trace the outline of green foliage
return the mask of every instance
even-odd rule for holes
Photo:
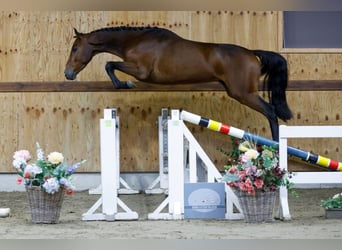
[[[342,194],[337,194],[332,197],[330,197],[325,200],[321,200],[321,206],[326,209],[338,208],[342,208]]]
[[[216,149],[222,153],[227,156],[227,165],[231,165],[236,164],[239,157],[241,153],[241,152],[238,148],[241,141],[240,139],[233,137],[229,137],[231,138],[232,150],[228,152],[222,148],[218,148]]]

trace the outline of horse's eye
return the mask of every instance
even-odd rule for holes
[[[77,47],[73,47],[72,50],[73,53],[77,51]]]

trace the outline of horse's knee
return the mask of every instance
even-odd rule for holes
[[[113,71],[115,67],[115,63],[111,61],[109,62],[107,62],[105,66],[105,70],[108,72],[112,72]]]

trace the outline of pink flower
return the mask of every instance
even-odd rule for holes
[[[73,195],[74,191],[75,190],[69,188],[66,190],[66,194],[69,195]]]
[[[248,188],[252,188],[253,187],[253,183],[252,182],[248,177],[245,182],[246,187]]]
[[[247,191],[247,187],[245,183],[244,182],[240,182],[239,184],[239,188],[243,191]]]
[[[238,174],[239,178],[239,179],[243,179],[246,175],[246,171],[245,170],[241,170],[241,172],[240,170]]]
[[[255,189],[252,187],[251,187],[247,189],[248,194],[253,195],[255,194]]]
[[[241,163],[247,163],[247,162],[249,159],[250,158],[246,155],[244,154],[242,155],[241,155],[240,159]]]
[[[261,189],[263,187],[264,183],[262,179],[257,179],[254,183],[255,186],[259,189]]]
[[[233,174],[237,171],[237,168],[238,167],[234,166],[228,169],[228,173]]]
[[[29,172],[25,172],[23,176],[25,178],[30,178],[31,174]]]
[[[239,187],[238,183],[234,182],[227,182],[227,185],[234,188],[238,188]]]
[[[16,182],[19,186],[22,182],[23,181],[22,177],[17,177]]]
[[[16,151],[13,156],[14,159],[22,159],[26,161],[30,160],[31,158],[30,154],[28,150],[18,150],[20,151]]]

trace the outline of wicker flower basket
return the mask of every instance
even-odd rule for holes
[[[238,198],[244,217],[245,222],[249,223],[253,223],[272,222],[274,219],[273,215],[274,209],[275,204],[276,192],[264,192],[257,190],[255,195],[250,195],[246,192],[236,189],[232,189]]]
[[[56,193],[52,194],[47,193],[40,187],[31,186],[27,186],[26,188],[29,204],[31,214],[31,218],[33,223],[38,223],[55,224],[59,222],[60,212],[64,198],[65,193],[63,189]]]

